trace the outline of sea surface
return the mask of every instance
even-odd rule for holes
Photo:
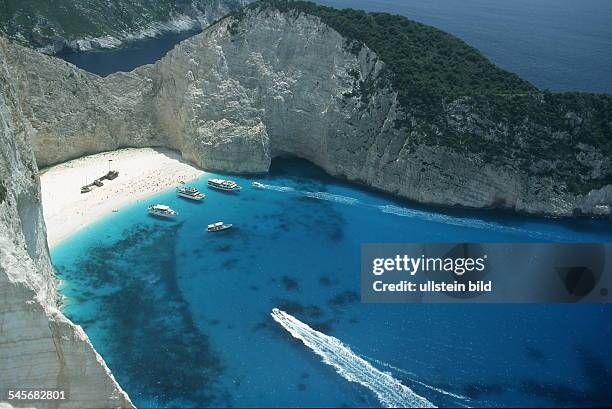
[[[393,400],[390,378],[400,382],[416,396],[441,406],[579,406],[606,405],[612,401],[612,308],[608,305],[502,305],[360,304],[360,244],[370,242],[612,242],[612,222],[587,219],[568,221],[524,217],[492,212],[453,211],[416,206],[333,179],[305,161],[288,158],[274,160],[270,174],[259,178],[231,177],[245,188],[239,193],[220,192],[206,188],[207,175],[193,183],[208,196],[200,203],[180,199],[172,189],[120,210],[89,226],[52,249],[52,259],[63,282],[64,310],[68,317],[82,326],[125,390],[138,407],[282,407],[341,406],[376,407]],[[176,220],[161,220],[147,215],[148,204],[167,203],[180,212]],[[206,224],[221,220],[235,225],[226,232],[206,233]],[[291,315],[283,321],[269,315],[275,307]],[[250,187],[254,179],[266,184],[264,190]],[[367,379],[366,386],[347,379]]]
[[[612,92],[612,2],[607,0],[385,0],[317,0],[322,4],[340,8],[352,8],[401,14],[413,20],[428,24],[453,34],[480,50],[496,64],[530,81],[540,88],[561,91]],[[196,32],[179,34],[167,34],[154,39],[138,41],[123,49],[66,54],[62,58],[84,69],[100,75],[106,75],[119,71],[129,71],[141,65],[153,63],[160,58],[178,42]]]
[[[515,73],[542,89],[565,91],[612,92],[612,1],[607,0],[388,0],[316,0],[320,3],[338,8],[351,8],[400,14],[412,19],[435,27],[455,35],[478,49],[498,66]]]
[[[294,159],[275,160],[270,175],[256,179],[265,183],[266,189],[251,189],[252,178],[231,177],[246,187],[239,195],[207,190],[205,177],[193,183],[208,195],[200,205],[176,197],[173,189],[123,209],[82,230],[52,249],[52,259],[61,277],[65,313],[84,329],[123,387],[138,407],[299,406],[380,406],[394,397],[383,395],[394,389],[384,373],[435,405],[468,406],[604,406],[612,402],[612,308],[607,305],[389,305],[360,304],[359,251],[363,242],[612,242],[612,222],[586,219],[569,221],[522,217],[496,212],[454,211],[417,206],[335,180],[308,163]],[[607,0],[487,0],[319,0],[323,4],[397,13],[453,33],[481,51],[492,61],[545,89],[612,92],[612,3]],[[192,32],[139,41],[123,49],[70,54],[63,58],[91,72],[104,75],[154,62]],[[168,203],[180,212],[175,221],[159,220],[146,215],[146,207],[153,203]],[[205,233],[206,224],[219,220],[234,223],[232,231]],[[290,315],[281,320],[269,315],[277,307]],[[365,386],[346,379],[368,379]]]
[[[126,46],[115,49],[96,50],[84,52],[70,52],[59,55],[59,57],[87,71],[101,76],[105,76],[117,72],[127,72],[146,64],[152,64],[160,59],[178,43],[198,33],[200,31],[188,31],[180,33],[166,33],[157,37],[141,39],[131,42]]]

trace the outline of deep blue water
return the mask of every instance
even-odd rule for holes
[[[611,307],[602,305],[381,305],[359,303],[359,256],[361,242],[421,242],[484,241],[489,242],[612,241],[612,222],[600,220],[561,221],[513,216],[489,212],[444,211],[420,208],[332,179],[302,160],[276,160],[269,176],[260,178],[269,188],[262,190],[250,188],[251,178],[232,177],[246,188],[236,195],[206,189],[206,177],[193,183],[208,195],[200,204],[177,198],[171,190],[126,208],[88,227],[52,249],[52,258],[62,279],[66,314],[84,329],[117,378],[138,406],[241,406],[379,406],[378,400],[368,389],[345,380],[270,318],[270,310],[277,306],[324,333],[338,338],[377,368],[386,371],[437,405],[518,405],[579,406],[604,405],[612,401]],[[176,221],[159,220],[145,215],[150,203],[168,203],[180,212]],[[205,224],[219,220],[234,223],[236,228],[222,233],[205,233]]]
[[[383,0],[317,0],[318,3],[340,8],[364,9],[370,11],[381,11],[404,15],[413,20],[428,24],[453,34],[480,50],[496,64],[528,80],[540,88],[561,91],[612,92],[612,2],[607,0]]]
[[[322,4],[343,8],[349,7],[374,11],[382,11],[404,15],[411,19],[431,25],[455,35],[480,50],[496,64],[527,79],[540,88],[562,91],[612,92],[612,2],[607,0],[418,0],[316,0]],[[177,43],[193,33],[176,35],[172,34],[136,42],[124,49],[99,52],[74,53],[65,55],[65,59],[86,70],[102,75],[118,71],[129,71],[141,65],[155,62]]]
[[[180,33],[167,33],[154,38],[148,38],[131,42],[129,45],[121,48],[104,50],[98,50],[83,52],[73,52],[60,55],[61,58],[85,70],[99,75],[104,76],[120,71],[127,72],[146,64],[152,64],[160,59],[179,42],[196,34],[199,31],[191,31]]]

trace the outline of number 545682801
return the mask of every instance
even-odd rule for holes
[[[15,390],[8,390],[7,400],[31,401],[52,400],[66,400],[66,395],[65,391],[61,390],[54,390],[20,389]]]

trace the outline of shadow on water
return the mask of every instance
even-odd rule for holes
[[[223,371],[220,359],[212,349],[207,336],[200,331],[194,322],[177,282],[175,262],[175,242],[180,224],[167,225],[162,223],[155,225],[136,225],[126,232],[124,238],[113,243],[94,246],[73,265],[72,269],[61,268],[62,278],[93,289],[87,302],[93,304],[96,308],[86,309],[80,308],[75,314],[71,314],[70,305],[66,310],[67,315],[77,323],[83,325],[95,346],[107,359],[109,366],[119,381],[123,385],[138,406],[140,397],[150,397],[152,389],[157,392],[155,405],[168,405],[223,406],[227,401],[226,393],[218,386],[218,380]],[[151,406],[148,400],[144,406]]]
[[[530,379],[523,382],[521,386],[524,392],[528,394],[544,398],[560,406],[603,407],[609,407],[610,402],[612,402],[612,378],[605,363],[592,351],[582,348],[578,348],[578,356],[583,373],[587,383],[586,389],[579,389],[570,385],[559,383],[543,383],[539,381]]]
[[[505,227],[518,228],[534,222],[552,226],[561,226],[578,233],[585,232],[600,234],[608,234],[612,229],[612,218],[579,217],[567,218],[560,218],[527,214],[517,214],[514,210],[489,208],[475,209],[453,207],[438,205],[426,205],[390,194],[359,183],[350,182],[344,179],[330,176],[324,170],[307,160],[292,156],[279,156],[272,160],[269,173],[271,177],[283,177],[309,188],[305,190],[326,192],[328,184],[353,189],[357,187],[394,204],[399,207],[406,207],[422,212],[435,213],[451,217],[475,219]],[[309,201],[310,197],[295,199]]]

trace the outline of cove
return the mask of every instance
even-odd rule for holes
[[[223,175],[210,173],[192,183],[208,196],[200,204],[180,199],[172,189],[123,209],[80,231],[52,249],[52,260],[62,281],[65,315],[83,327],[121,385],[138,407],[305,406],[381,406],[369,389],[347,381],[269,317],[273,308],[281,309],[316,330],[339,339],[380,371],[386,371],[435,405],[599,405],[610,401],[610,381],[612,328],[609,324],[612,310],[608,305],[445,305],[360,304],[359,254],[361,242],[604,242],[612,240],[612,223],[608,220],[553,220],[490,212],[434,209],[410,204],[333,179],[307,162],[286,158],[274,160],[270,175],[255,178],[232,176],[244,189],[238,195],[206,189],[206,178]],[[153,219],[146,214],[146,206],[155,203],[169,204],[180,213],[175,221]],[[206,224],[220,219],[236,226],[225,233],[205,233]],[[267,188],[254,190],[250,185],[256,179]]]
[[[78,67],[87,71],[101,76],[105,76],[117,72],[128,72],[146,64],[152,64],[160,59],[177,44],[183,40],[200,32],[193,30],[179,33],[165,33],[159,36],[155,37],[132,41],[122,47],[115,49],[96,50],[81,52],[70,52],[57,55],[62,59],[73,64]]]

